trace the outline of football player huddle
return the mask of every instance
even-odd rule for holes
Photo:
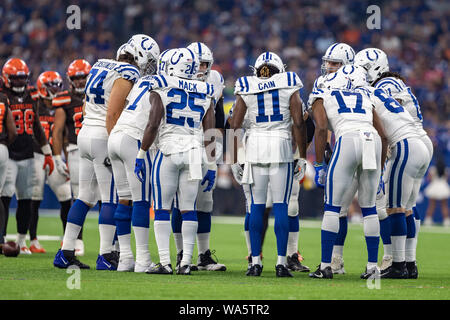
[[[83,254],[82,228],[88,211],[99,202],[99,227],[100,243],[96,269],[158,274],[189,275],[196,270],[225,271],[226,266],[213,259],[210,247],[211,216],[217,168],[222,152],[218,138],[227,130],[232,130],[232,174],[243,189],[246,199],[245,233],[248,252],[247,276],[260,276],[263,270],[262,247],[269,207],[274,215],[277,258],[276,277],[293,277],[292,271],[309,272],[298,251],[299,217],[298,194],[307,167],[306,154],[314,136],[315,184],[324,190],[324,212],[321,230],[321,262],[310,278],[333,278],[333,274],[345,274],[343,250],[347,229],[347,209],[356,195],[362,211],[368,261],[360,278],[417,278],[416,250],[420,221],[415,205],[422,179],[431,161],[433,146],[422,126],[422,117],[417,99],[399,74],[389,71],[388,56],[380,49],[369,48],[356,53],[348,44],[336,43],[329,47],[322,58],[322,74],[315,81],[307,103],[303,103],[299,93],[304,84],[296,73],[289,70],[275,52],[262,52],[255,62],[252,75],[237,78],[234,90],[236,99],[228,117],[224,116],[223,101],[224,79],[213,67],[213,53],[204,43],[194,42],[183,48],[168,49],[162,52],[153,37],[138,33],[117,49],[116,59],[101,59],[92,65],[82,59],[73,61],[66,72],[71,88],[63,92],[61,75],[54,71],[43,72],[38,78],[36,88],[28,86],[29,69],[21,59],[10,59],[3,68],[3,87],[0,96],[0,188],[2,196],[0,242],[5,234],[10,200],[15,192],[18,201],[17,216],[18,243],[22,253],[45,252],[37,239],[38,208],[43,197],[44,183],[48,183],[60,202],[64,234],[62,244],[53,261],[54,267],[65,268],[74,265],[85,270],[91,268],[76,258]],[[150,208],[154,211],[154,231],[160,262],[154,263],[149,250]],[[173,233],[177,255],[174,268],[171,260],[170,239]],[[378,267],[379,236],[383,241],[384,257]],[[31,247],[26,246],[25,237],[29,230]],[[193,261],[195,243],[198,247],[198,259]],[[135,251],[131,243],[131,231],[135,235]]]

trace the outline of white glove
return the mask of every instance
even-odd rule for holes
[[[232,172],[235,179],[239,184],[242,184],[243,172],[243,167],[238,163],[234,163],[231,167]]]
[[[70,176],[70,175],[65,162],[62,160],[61,155],[55,155],[54,158],[55,165],[58,172],[58,173],[67,178],[71,177]]]
[[[305,159],[301,158],[295,161],[294,175],[299,181],[302,180],[305,175],[307,162]]]

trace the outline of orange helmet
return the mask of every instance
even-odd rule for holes
[[[66,73],[70,83],[72,86],[75,92],[80,93],[80,94],[84,93],[85,82],[84,81],[80,83],[75,84],[74,80],[82,79],[86,79],[91,69],[91,65],[86,60],[82,59],[78,59],[76,60],[75,60],[70,64]]]
[[[24,92],[29,79],[30,73],[29,69],[26,63],[22,60],[18,58],[12,58],[7,61],[3,67],[2,72],[2,76],[5,87],[10,89],[15,92],[20,93]]]
[[[54,71],[45,71],[39,75],[37,82],[37,89],[40,97],[46,99],[53,99],[56,95],[56,94],[62,90],[62,84],[63,80],[59,73]]]

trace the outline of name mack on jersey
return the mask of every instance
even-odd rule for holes
[[[189,92],[198,92],[197,89],[197,83],[188,82],[181,80],[179,80],[179,88],[180,88]]]

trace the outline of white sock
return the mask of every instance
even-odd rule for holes
[[[155,238],[158,248],[159,255],[161,264],[164,265],[170,264],[170,243],[171,225],[171,221],[161,220],[154,221],[154,226]]]
[[[286,256],[278,256],[277,259],[277,265],[281,265],[279,264],[286,266],[287,260]]]
[[[248,252],[248,256],[251,256],[251,245],[249,231],[245,231],[244,234],[245,232],[245,236]]]
[[[178,254],[182,249],[183,251],[183,238],[182,233],[173,233],[173,235],[177,252]]]
[[[133,226],[133,230],[135,235],[136,247],[136,261],[143,264],[150,264],[151,260],[148,243],[149,243],[149,228],[141,227],[137,227]]]
[[[321,270],[325,269],[327,267],[331,267],[331,263],[325,263],[321,262],[320,267]]]
[[[113,247],[112,242],[113,244],[115,234],[116,226],[107,224],[99,224],[100,240],[100,255],[101,255],[113,252]]]
[[[193,252],[195,244],[197,231],[198,227],[198,221],[184,220],[182,225],[183,247],[183,257],[180,265],[189,265],[191,264]]]
[[[299,232],[289,232],[287,248],[287,255],[290,256],[298,252],[298,246]]]
[[[402,236],[391,236],[392,250],[393,262],[404,262],[405,260],[405,255],[406,239],[406,235]]]
[[[343,255],[343,250],[344,246],[339,245],[335,245],[334,244],[333,249],[332,257],[340,256],[341,258]]]
[[[383,245],[384,253],[384,257],[389,256],[393,257],[392,256],[392,245],[390,244],[385,244]]]
[[[373,269],[373,268],[377,267],[377,263],[372,262],[368,262],[366,266],[367,268],[367,270]]]
[[[75,245],[80,231],[82,227],[76,224],[71,223],[67,222],[64,235],[63,240],[62,250],[71,250],[69,251],[75,250]]]
[[[126,235],[122,235],[118,236],[118,240],[120,249],[120,258],[123,259],[134,259],[133,253],[131,247],[131,234],[124,234]]]
[[[405,256],[406,262],[412,262],[416,261],[416,251],[417,239],[415,238],[407,238],[406,241],[405,252]]]
[[[209,250],[210,237],[210,233],[209,232],[207,233],[197,233],[197,239],[198,255],[203,254],[208,250]]]
[[[257,264],[262,265],[261,258],[260,256],[252,256],[252,263],[253,265]]]
[[[17,243],[19,247],[23,247],[26,246],[26,234],[17,234]]]

